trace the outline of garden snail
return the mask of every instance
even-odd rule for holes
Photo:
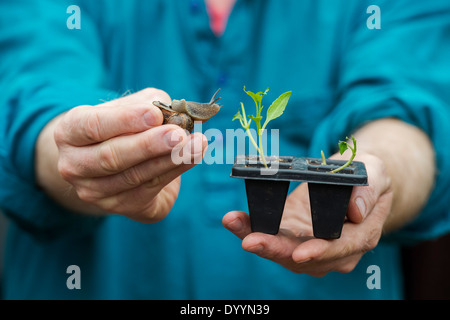
[[[200,103],[183,100],[173,100],[170,106],[167,105],[159,101],[154,101],[153,104],[158,107],[159,107],[163,114],[164,119],[163,124],[175,124],[187,130],[191,133],[194,126],[194,121],[198,121],[205,122],[215,115],[221,109],[221,105],[215,103],[222,98],[216,98],[216,96],[220,90],[220,87],[212,97],[209,103]]]

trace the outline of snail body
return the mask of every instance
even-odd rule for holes
[[[216,98],[217,93],[220,91],[220,87],[212,97],[210,103],[201,103],[184,100],[186,99],[177,100],[173,100],[170,106],[167,105],[159,101],[154,101],[153,104],[158,107],[159,107],[163,114],[164,119],[163,124],[175,124],[185,129],[190,132],[192,132],[194,125],[194,121],[201,121],[202,123],[208,121],[212,117],[217,114],[222,105],[215,103],[222,98]]]
[[[189,131],[190,132],[192,132],[194,125],[194,120],[188,114],[180,112],[175,112],[171,110],[167,110],[166,108],[162,108],[159,106],[161,110],[163,115],[164,121],[163,119],[163,124],[174,124],[179,126]]]

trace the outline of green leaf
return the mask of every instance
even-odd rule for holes
[[[260,123],[262,119],[262,116],[255,116],[249,115],[248,117],[253,120],[256,122],[254,123]]]
[[[243,121],[243,117],[240,112],[239,110],[233,117],[232,120],[233,121],[237,119],[241,121]]]
[[[252,91],[247,91],[244,85],[244,92],[248,95],[254,100],[257,110],[257,115],[259,115],[261,113],[262,107],[261,105],[263,96],[266,95],[269,90],[269,88],[266,89],[265,92],[261,92],[261,91],[257,93],[253,93]]]
[[[340,154],[342,155],[348,148],[348,143],[344,141],[339,141],[339,146]]]
[[[262,98],[260,94],[253,93],[253,92],[248,90],[248,92],[245,88],[245,85],[243,91],[253,99],[256,104],[257,102],[257,104],[261,102]]]
[[[275,119],[281,116],[283,113],[286,107],[291,95],[292,91],[290,91],[284,93],[277,98],[271,105],[268,109],[267,111],[266,120],[262,128],[264,130],[270,121]]]
[[[250,125],[252,120],[250,119],[248,122],[247,120],[240,112],[239,110],[234,116],[233,115],[232,121],[237,120],[239,120],[241,125],[245,130],[249,129]]]

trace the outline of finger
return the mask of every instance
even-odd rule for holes
[[[251,229],[250,220],[249,215],[244,212],[240,211],[231,211],[224,216],[222,220],[222,225],[242,240],[243,239],[252,232]]]
[[[121,212],[125,214],[135,216],[139,219],[142,218],[146,219],[149,218],[141,215],[144,214],[148,214],[148,208],[153,206],[153,200],[163,188],[177,178],[183,173],[195,166],[197,163],[194,162],[190,164],[184,164],[176,166],[174,169],[157,176],[135,188],[123,192],[107,198],[101,199],[95,203],[106,211],[119,213]],[[203,156],[207,146],[207,141],[204,137],[203,142],[203,148],[201,151]],[[192,157],[200,157],[196,154],[192,154]]]
[[[185,145],[188,139],[184,130],[177,126],[172,125],[158,127],[136,134],[116,137],[102,143],[79,148],[74,153],[72,149],[67,150],[71,153],[70,164],[65,164],[63,158],[60,167],[73,165],[72,171],[68,173],[62,173],[63,177],[68,178],[91,178],[107,176],[117,174],[147,160],[156,158],[170,154],[174,147],[178,145]]]
[[[144,89],[132,94],[125,95],[117,99],[112,100],[104,103],[101,105],[108,107],[123,107],[132,106],[138,104],[138,105],[144,103],[144,104],[153,103],[153,101],[159,101],[167,105],[171,105],[171,99],[169,95],[164,91],[159,89],[153,88],[146,88]]]
[[[68,111],[61,120],[55,131],[55,140],[58,145],[65,144],[76,146],[83,146],[101,142],[120,135],[141,132],[162,124],[163,118],[161,111],[151,103],[156,99],[170,102],[170,98],[162,91],[154,89],[152,90],[144,90],[131,95],[96,106],[79,106]]]
[[[81,199],[88,202],[92,202],[103,198],[110,197],[128,190],[136,188],[158,176],[172,170],[176,165],[171,160],[171,155],[167,155],[146,161],[123,171],[117,174],[95,178],[81,179],[78,183],[76,189],[78,194]]]
[[[188,139],[183,139],[183,143],[178,143],[173,149],[171,153],[171,162],[177,165],[182,164],[200,163],[202,159],[208,145],[208,140],[203,134],[199,133],[194,133],[189,135]],[[185,140],[189,142],[184,143]]]
[[[361,223],[373,209],[378,201],[379,197],[390,190],[391,186],[391,181],[381,160],[372,156],[365,156],[364,160],[368,171],[368,186],[354,187],[349,203],[347,216],[350,221],[356,223]]]
[[[129,201],[122,204],[116,209],[121,210],[119,213],[133,220],[143,223],[155,223],[165,218],[170,211],[177,197],[179,191],[181,178],[177,177],[166,185],[151,201],[147,200],[143,207],[136,209],[136,206],[132,206]],[[114,210],[109,210],[110,212],[114,212]]]
[[[172,154],[168,154],[163,156],[151,159],[125,170],[117,174],[91,179],[85,179],[79,182],[79,186],[77,190],[82,198],[99,199],[112,196],[127,190],[135,188],[151,180],[156,177],[172,170],[178,166],[172,160]],[[202,149],[205,149],[204,136],[200,134],[192,134],[187,139],[186,149],[191,149],[189,145],[198,144],[202,145]],[[206,150],[201,150],[200,157],[205,151]],[[194,163],[194,161],[190,161],[189,163]]]
[[[340,238],[334,240],[314,239],[300,244],[294,251],[291,258],[298,263],[311,260],[317,260],[321,261],[328,260],[336,260],[355,255],[360,255],[375,248],[381,236],[383,226],[387,213],[389,212],[392,199],[392,193],[385,193],[380,197],[378,201],[364,221],[364,223],[357,224],[352,222],[345,222],[343,228]]]
[[[273,235],[261,233],[255,232],[257,233],[252,233],[243,239],[242,248],[247,251],[254,253],[264,258],[283,264],[289,263],[291,260],[292,253],[296,247],[297,247],[301,240],[300,238],[290,237],[283,234]]]
[[[264,258],[276,261],[277,263],[288,264],[291,259],[291,255],[296,246],[310,237],[298,237],[286,230],[281,230],[277,235],[273,235],[256,232],[252,232],[251,228],[249,215],[241,211],[233,211],[226,214],[223,218],[222,222],[224,226],[242,240],[242,246],[244,250],[254,253]]]
[[[322,260],[325,253],[329,249],[331,244],[336,245],[337,240],[312,239],[300,244],[293,250],[292,257],[293,261],[297,263],[303,263],[308,262],[314,259],[316,260],[318,259]]]

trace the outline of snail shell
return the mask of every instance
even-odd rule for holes
[[[167,106],[158,101],[153,102],[153,104],[158,107],[159,107],[163,115],[163,124],[174,124],[179,126],[184,129],[185,129],[191,133],[193,131],[194,125],[194,120],[188,115],[184,113],[180,112],[176,112],[172,110]]]
[[[194,122],[192,118],[188,115],[183,113],[174,113],[167,118],[167,122],[165,119],[164,123],[177,125],[184,129],[186,129],[190,134],[193,130],[194,126]]]
[[[153,104],[158,107],[159,107],[163,114],[164,119],[163,124],[176,124],[192,133],[194,125],[194,121],[198,121],[205,122],[215,115],[221,109],[221,105],[215,103],[222,98],[216,98],[217,93],[220,91],[220,87],[212,97],[210,103],[200,103],[188,101],[184,99],[178,100],[173,100],[170,107],[159,101],[154,101]]]

